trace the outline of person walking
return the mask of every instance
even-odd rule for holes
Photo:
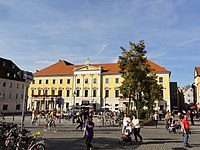
[[[76,128],[78,131],[79,126],[82,132],[83,125],[82,112],[80,111],[78,116],[77,123],[79,123],[79,124]]]
[[[86,138],[86,142],[87,150],[90,150],[91,146],[93,147],[91,143],[92,140],[94,135],[94,129],[93,131],[94,126],[94,122],[93,122],[91,117],[89,117],[88,120],[88,122],[86,122],[83,134],[83,137]]]
[[[194,125],[194,114],[193,110],[190,110],[190,117],[191,125]]]
[[[188,115],[184,115],[184,118],[183,118],[181,123],[182,125],[183,142],[185,148],[186,147],[191,148],[191,147],[188,142],[189,137],[189,133],[190,135],[191,133],[189,122],[187,118],[188,118]]]
[[[165,118],[164,118],[166,125],[165,127],[168,131],[169,125],[169,120],[170,116],[169,109],[165,115]]]
[[[155,112],[155,114],[153,116],[156,128],[157,128],[158,122],[158,112]]]
[[[123,134],[128,125],[130,121],[130,119],[125,112],[123,120],[122,133]]]
[[[138,140],[138,136],[140,140],[139,142],[142,142],[142,136],[140,134],[140,129],[139,118],[138,120],[137,116],[133,115],[132,124],[133,129],[135,138],[135,141],[137,144]]]

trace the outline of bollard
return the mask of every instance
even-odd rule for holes
[[[14,120],[14,113],[13,115],[13,122]]]

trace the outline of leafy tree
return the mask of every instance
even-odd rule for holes
[[[143,109],[143,106],[147,103],[149,107],[153,106],[154,100],[153,102],[153,98],[155,100],[159,97],[159,93],[156,93],[159,91],[155,91],[152,89],[157,89],[156,84],[157,86],[157,81],[155,76],[150,76],[151,72],[153,71],[151,68],[145,55],[147,52],[145,49],[145,45],[143,40],[142,40],[137,44],[130,42],[129,43],[130,49],[128,52],[125,48],[121,47],[122,52],[122,56],[119,56],[119,60],[118,61],[120,68],[120,72],[122,75],[123,81],[121,86],[120,87],[120,91],[122,94],[124,98],[129,98],[128,109],[128,113],[130,113],[131,107],[130,109],[131,101],[132,100],[137,103],[136,104],[137,110],[142,109]],[[144,98],[148,98],[148,103],[144,101]],[[136,101],[135,96],[137,92],[138,97]],[[156,88],[152,87],[155,86]]]

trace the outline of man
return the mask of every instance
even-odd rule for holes
[[[87,150],[90,150],[92,144],[91,143],[92,140],[94,135],[94,129],[93,131],[94,125],[94,121],[93,123],[91,116],[90,118],[89,116],[88,121],[85,125],[84,132],[83,133],[83,137],[87,138],[86,139],[86,142]]]
[[[122,133],[123,135],[124,131],[130,122],[131,122],[129,117],[128,117],[126,113],[124,114],[123,123],[122,129]]]
[[[187,119],[189,117],[186,115],[184,115],[184,119],[182,119],[182,128],[183,140],[184,146],[189,148],[192,147],[188,144],[189,134],[191,134],[189,122]]]

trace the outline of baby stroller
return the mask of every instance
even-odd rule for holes
[[[173,132],[175,134],[177,131],[177,124],[175,123],[176,124],[171,124],[168,129],[169,133]]]
[[[124,145],[128,145],[129,144],[127,143],[132,144],[132,140],[131,135],[132,133],[130,129],[126,129],[121,138],[119,141],[120,144]]]

